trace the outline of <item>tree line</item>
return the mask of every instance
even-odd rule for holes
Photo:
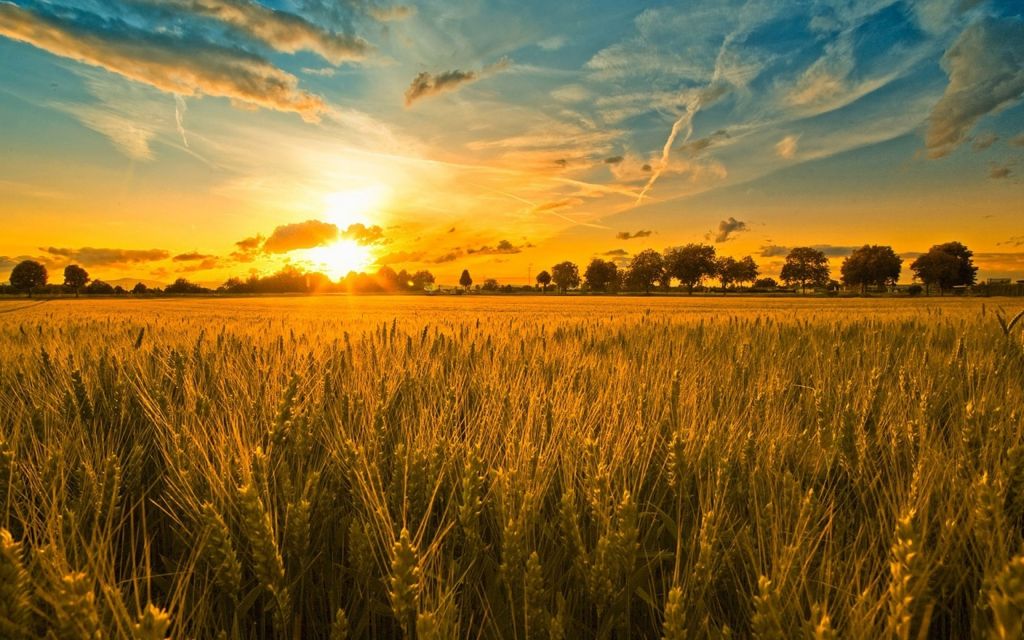
[[[581,275],[578,265],[570,261],[561,262],[537,274],[536,281],[544,293],[552,284],[561,292],[579,288],[595,292],[640,291],[648,293],[655,289],[670,290],[674,284],[689,294],[702,288],[706,280],[717,279],[723,292],[736,289],[748,283],[755,289],[767,290],[777,288],[779,284],[774,278],[759,278],[760,268],[751,255],[739,259],[729,256],[717,256],[715,246],[694,243],[683,246],[668,248],[660,253],[652,249],[639,252],[621,269],[615,262],[598,258],[592,260]],[[856,249],[842,262],[839,281],[833,280],[828,258],[824,252],[814,247],[795,247],[788,252],[779,275],[783,284],[805,292],[808,288],[838,290],[841,285],[866,293],[870,289],[885,290],[899,282],[903,261],[890,246],[865,245]],[[961,243],[955,241],[933,246],[928,252],[917,257],[910,265],[915,281],[921,282],[929,293],[932,288],[942,291],[975,284],[977,269],[973,262],[973,253]],[[464,271],[460,284],[467,287],[468,271]]]
[[[677,287],[690,294],[703,288],[706,280],[717,279],[723,292],[740,289],[749,284],[755,290],[773,290],[780,285],[774,278],[760,277],[760,268],[751,255],[740,258],[717,256],[715,246],[693,243],[659,251],[648,249],[640,252],[622,267],[611,261],[595,257],[581,273],[578,265],[566,260],[536,274],[536,284],[544,294],[553,285],[560,293],[578,289],[591,292],[614,293],[625,291],[650,293],[656,289],[667,290]],[[336,283],[322,273],[306,272],[289,265],[273,275],[231,278],[214,290],[181,278],[162,289],[151,289],[140,282],[129,291],[92,278],[80,264],[65,266],[63,284],[48,286],[48,272],[43,264],[28,259],[15,266],[10,275],[10,290],[26,294],[67,292],[93,294],[161,294],[219,293],[240,294],[337,292],[368,293],[422,292],[434,289],[435,276],[426,269],[412,273],[383,267],[373,274],[352,272]],[[886,290],[898,282],[904,262],[889,245],[865,245],[854,250],[841,264],[839,281],[833,280],[827,255],[815,247],[795,247],[788,252],[778,277],[787,286],[805,292],[808,288],[838,290],[841,285],[865,293],[870,290]],[[960,242],[953,241],[933,246],[909,265],[915,281],[909,293],[944,291],[975,284],[977,269],[973,262],[973,252]],[[500,286],[496,279],[487,279],[479,288],[485,291],[515,291],[510,285]],[[463,270],[458,283],[468,291],[474,283],[468,270]]]

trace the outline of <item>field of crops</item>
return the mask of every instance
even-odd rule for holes
[[[815,638],[1020,637],[1024,606],[1024,320],[1007,333],[996,319],[1024,309],[1020,301],[522,297],[407,297],[349,298],[4,301],[0,310],[0,638],[518,638]]]

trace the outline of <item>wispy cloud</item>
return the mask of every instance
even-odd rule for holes
[[[361,60],[371,49],[366,41],[356,36],[336,33],[322,28],[295,14],[266,7],[252,0],[150,0],[141,0],[149,3],[158,4],[164,8],[173,7],[187,12],[212,18],[229,25],[236,30],[281,52],[292,53],[305,50],[313,52],[336,65],[347,60]]]
[[[799,136],[791,134],[784,137],[775,145],[775,153],[781,158],[788,160],[793,159],[796,155],[798,147]]]
[[[942,65],[950,78],[944,94],[931,111],[925,143],[930,157],[940,158],[949,154],[964,141],[971,129],[979,119],[987,114],[1001,109],[1019,100],[1024,92],[1024,21],[1018,18],[995,19],[986,18],[967,27],[942,59]]]
[[[467,71],[457,70],[446,71],[436,74],[424,71],[419,73],[412,81],[405,93],[405,107],[410,107],[416,102],[424,98],[456,90],[462,86],[499,72],[507,68],[511,62],[505,57],[497,62],[486,67],[480,71],[471,70]]]
[[[30,10],[5,2],[0,4],[0,35],[29,44],[54,54],[109,71],[169,93],[187,96],[205,95],[228,98],[248,105],[295,113],[310,121],[317,121],[328,108],[322,97],[297,89],[297,79],[264,59],[238,49],[213,44],[196,38],[142,30],[119,20],[107,20],[95,15],[79,12],[72,17]]]
[[[121,266],[158,261],[167,259],[170,255],[169,251],[158,249],[148,249],[144,250],[130,249],[84,247],[80,248],[61,248],[52,246],[39,249],[52,257],[59,258],[71,262],[76,262],[88,267],[97,266]]]
[[[625,240],[648,237],[652,235],[654,231],[648,230],[639,230],[635,232],[623,231],[616,233],[616,239]]]

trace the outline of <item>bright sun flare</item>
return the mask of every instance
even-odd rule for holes
[[[381,185],[372,185],[367,187],[332,193],[325,197],[324,219],[336,225],[342,233],[352,224],[361,223],[367,226],[373,225],[381,207],[387,198],[387,189]],[[342,237],[332,244],[304,251],[304,259],[309,262],[311,267],[327,275],[334,280],[342,278],[352,271],[367,271],[373,264],[376,258],[373,249],[350,239]]]

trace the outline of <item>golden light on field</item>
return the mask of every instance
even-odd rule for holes
[[[337,242],[327,246],[306,250],[304,256],[312,268],[325,274],[334,280],[340,279],[352,271],[367,271],[374,261],[375,257],[370,247],[364,246],[350,239],[342,239]]]

